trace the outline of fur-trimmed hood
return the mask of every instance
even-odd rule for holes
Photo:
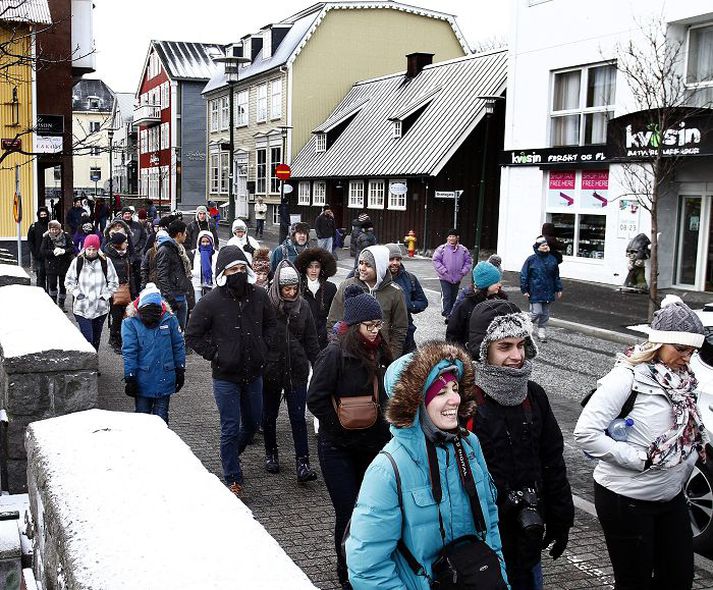
[[[139,312],[138,309],[139,301],[138,297],[126,306],[125,317],[138,317]],[[162,319],[165,317],[166,313],[174,313],[169,303],[162,298]]]
[[[460,384],[461,403],[459,409],[459,417],[468,418],[475,410],[475,388],[473,367],[471,358],[461,346],[440,341],[431,341],[421,346],[418,351],[402,357],[393,362],[388,368],[384,379],[386,392],[390,399],[386,411],[386,419],[397,428],[412,427],[417,420],[419,409],[424,398],[424,385],[431,370],[440,360],[448,358],[459,359],[463,364],[464,372]]]
[[[108,222],[106,227],[104,231],[104,237],[106,242],[108,242],[110,237],[109,232],[110,227],[116,224],[120,224],[123,226],[125,235],[130,239],[132,234],[129,225],[120,217],[118,217]]]
[[[319,262],[321,268],[319,277],[319,281],[322,282],[335,275],[337,271],[336,261],[332,254],[322,248],[317,247],[306,249],[299,254],[295,260],[294,264],[301,276],[306,279],[306,272],[307,268],[311,262],[315,261]]]

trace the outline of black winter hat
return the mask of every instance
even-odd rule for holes
[[[234,266],[238,263],[242,263],[247,267],[248,277],[248,283],[255,283],[255,275],[243,251],[240,247],[233,245],[229,245],[219,249],[216,261],[216,284],[219,286],[225,286],[226,279],[223,273],[228,268]]]
[[[349,326],[362,322],[382,320],[383,316],[381,308],[376,298],[368,294],[357,285],[353,284],[346,287],[344,294],[344,322]]]
[[[532,325],[528,315],[522,312],[518,306],[509,301],[501,299],[488,299],[477,305],[473,310],[470,321],[468,349],[474,360],[485,362],[489,344],[494,341],[510,337],[521,337],[525,339],[525,347],[526,359],[534,358],[537,353],[537,348],[531,336]]]
[[[297,257],[294,263],[300,274],[305,275],[307,268],[311,262],[316,261],[320,263],[320,280],[324,281],[328,278],[335,275],[337,271],[336,261],[332,254],[321,248],[316,247],[314,248],[308,248],[302,251]]]
[[[460,235],[460,233],[458,229],[456,228],[453,228],[449,229],[446,235],[449,236],[454,235],[459,237]]]
[[[110,238],[110,243],[114,245],[118,245],[122,244],[127,241],[127,237],[124,233],[119,231],[112,234]]]

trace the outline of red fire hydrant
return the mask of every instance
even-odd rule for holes
[[[404,238],[404,242],[407,248],[409,257],[413,257],[415,253],[417,239],[414,230],[409,230],[408,234]]]

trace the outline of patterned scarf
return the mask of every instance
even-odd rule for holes
[[[496,366],[480,362],[475,363],[475,384],[482,389],[485,394],[501,405],[506,406],[516,406],[522,403],[527,395],[527,384],[533,368],[532,363],[528,358],[520,368]]]
[[[653,468],[671,468],[683,462],[696,450],[701,458],[705,459],[705,445],[709,440],[696,403],[697,397],[694,391],[697,386],[697,381],[693,372],[688,369],[677,371],[671,370],[661,362],[648,364],[652,376],[661,387],[672,405],[673,419],[673,426],[657,438],[649,447],[648,452]]]

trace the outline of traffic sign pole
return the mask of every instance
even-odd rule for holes
[[[15,170],[15,182],[14,213],[15,220],[17,224],[17,262],[18,266],[22,266],[22,244],[21,240],[22,232],[21,228],[22,216],[22,199],[20,183],[20,169],[19,165],[16,165]]]

